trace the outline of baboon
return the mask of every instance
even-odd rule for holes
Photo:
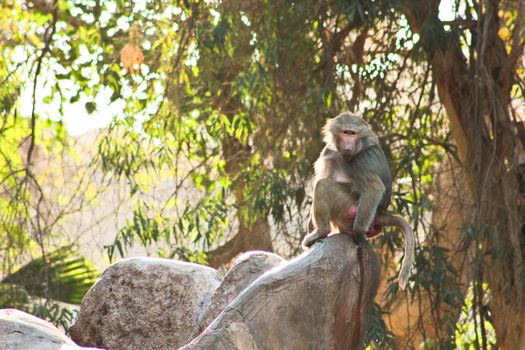
[[[332,229],[359,237],[374,236],[380,232],[382,226],[395,226],[401,229],[405,237],[405,255],[398,280],[400,287],[404,289],[407,283],[410,269],[414,258],[414,236],[410,226],[402,217],[386,211],[390,201],[392,185],[392,179],[388,164],[377,137],[368,123],[360,117],[349,112],[344,112],[327,122],[323,130],[326,145],[315,164],[314,193],[309,226],[313,226],[314,230],[304,237],[302,244],[305,249],[320,239],[326,237]]]

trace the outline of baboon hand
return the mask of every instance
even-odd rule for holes
[[[373,222],[368,228],[366,232],[366,237],[370,238],[374,237],[379,234],[382,230],[382,226]],[[352,221],[354,221],[357,215],[357,206],[350,206],[347,210],[347,214],[348,218]]]
[[[360,221],[355,220],[353,227],[353,233],[356,235],[362,235],[364,236],[368,231],[369,225],[367,225],[367,223]]]

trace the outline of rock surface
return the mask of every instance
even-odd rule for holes
[[[360,249],[348,235],[335,234],[313,245],[311,249],[287,263],[282,264],[263,275],[242,292],[211,324],[203,333],[181,349],[188,350],[223,350],[324,349],[362,349],[367,318],[378,287],[379,275],[379,258],[365,241]]]
[[[0,312],[0,349],[7,350],[63,350],[86,349],[78,346],[72,341],[62,332],[52,324],[37,317],[27,313],[14,309],[2,309]]]
[[[205,266],[167,259],[151,258],[132,258],[120,261],[108,267],[97,282],[88,292],[82,302],[78,320],[69,330],[72,337],[79,345],[103,347],[113,350],[124,349],[166,349],[179,347],[190,341],[192,333],[197,327],[210,300],[212,294],[222,280],[216,270]]]
[[[254,281],[267,271],[287,260],[275,254],[262,251],[251,251],[241,255],[234,263],[225,276],[221,284],[215,291],[198,329],[194,332],[195,336],[201,333],[226,307],[234,298]]]

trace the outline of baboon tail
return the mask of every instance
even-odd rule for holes
[[[414,247],[415,241],[414,234],[409,224],[400,216],[395,214],[389,213],[383,213],[378,216],[374,222],[377,224],[384,226],[394,226],[399,228],[403,233],[405,237],[405,254],[399,274],[398,278],[399,284],[402,289],[405,289],[409,276],[411,267],[413,263],[414,259]]]

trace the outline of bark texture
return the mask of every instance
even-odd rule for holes
[[[511,92],[515,82],[515,71],[522,60],[524,44],[522,22],[516,21],[511,42],[505,44],[498,33],[502,23],[499,13],[507,10],[516,11],[518,18],[523,18],[525,10],[522,2],[489,0],[477,2],[474,9],[478,17],[471,20],[469,31],[474,39],[469,43],[468,54],[460,40],[460,30],[446,31],[438,16],[439,1],[421,1],[405,2],[402,9],[408,20],[413,32],[418,33],[429,60],[440,98],[446,110],[452,134],[465,178],[465,186],[459,192],[461,196],[472,198],[474,204],[468,209],[463,228],[470,229],[460,239],[466,255],[466,267],[461,270],[463,277],[473,283],[475,310],[482,319],[491,319],[497,334],[498,346],[504,349],[519,349],[525,346],[525,305],[523,280],[524,266],[523,226],[525,221],[524,189],[518,185],[524,174],[519,160],[525,146],[522,123],[513,118],[511,103]],[[488,309],[484,304],[483,282],[487,282],[490,289]],[[486,332],[480,322],[480,347],[487,348]],[[452,241],[458,233],[450,230],[446,233]]]

